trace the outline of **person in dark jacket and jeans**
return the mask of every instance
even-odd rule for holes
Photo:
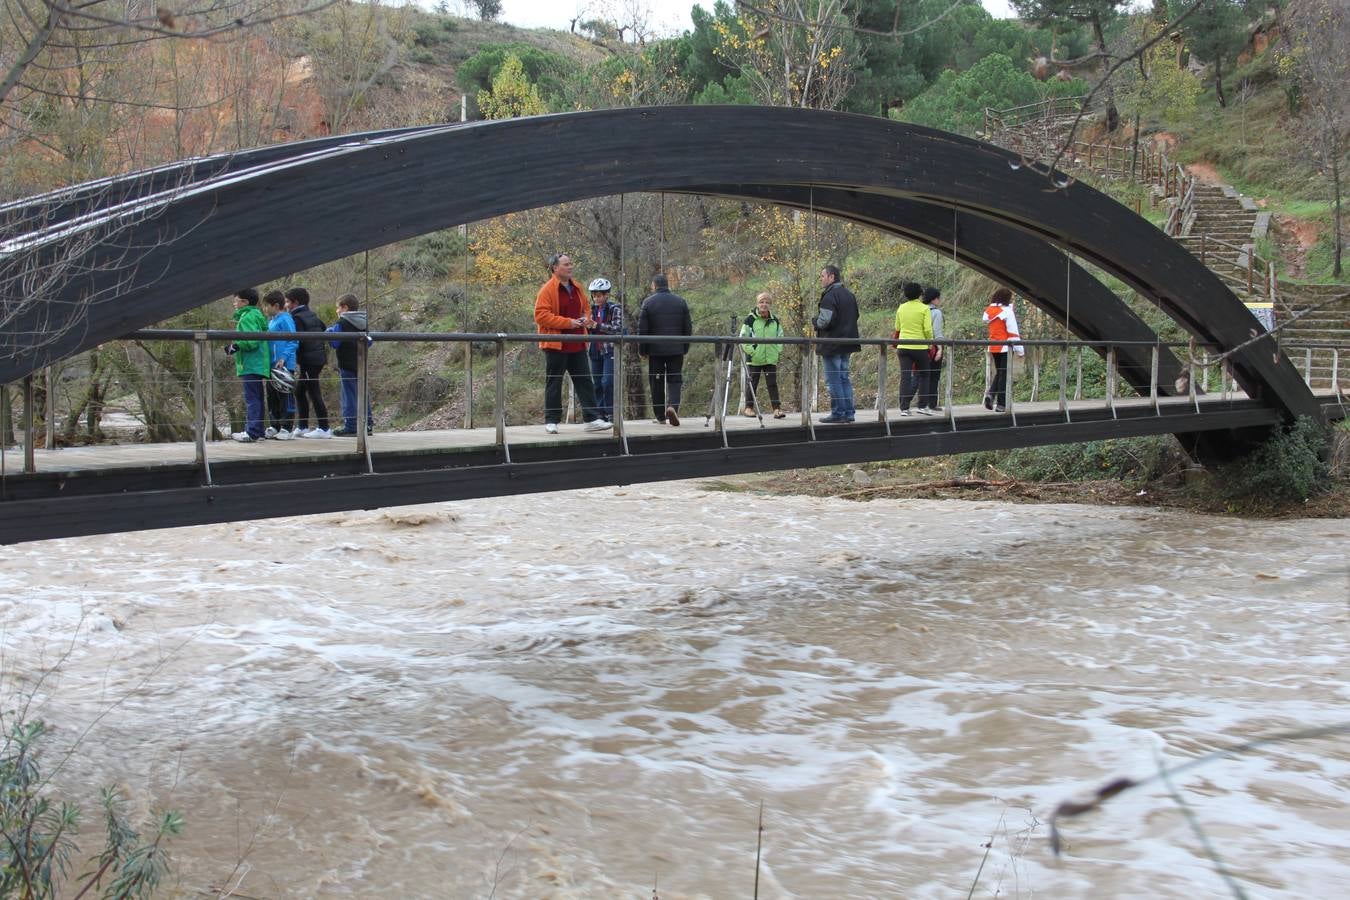
[[[649,381],[655,420],[659,424],[663,420],[673,426],[679,426],[678,414],[681,398],[683,360],[689,349],[689,344],[663,343],[639,343],[639,354],[648,359]],[[692,336],[692,320],[688,305],[684,298],[669,291],[667,275],[656,274],[651,281],[652,294],[643,301],[639,315],[638,334],[646,336]]]
[[[299,370],[295,393],[298,407],[298,423],[293,435],[298,438],[331,439],[328,411],[323,398],[319,378],[327,360],[327,342],[320,340],[300,341],[297,355]],[[309,307],[310,297],[308,291],[302,287],[292,287],[285,292],[287,307],[293,318],[296,332],[324,332],[327,326]],[[309,429],[311,403],[316,417],[316,428]]]
[[[858,321],[859,311],[856,298],[841,282],[839,267],[827,264],[820,272],[820,282],[823,289],[817,314],[812,323],[819,338],[859,339]],[[830,424],[854,422],[856,412],[849,368],[851,355],[861,351],[861,344],[839,344],[821,345],[818,352],[823,364],[831,403],[831,413],[819,421]]]
[[[340,401],[344,424],[342,429],[333,432],[334,436],[356,436],[358,425],[359,348],[357,342],[345,341],[330,341],[336,356],[341,388]],[[326,331],[337,333],[364,333],[368,331],[366,312],[359,309],[359,302],[355,294],[341,295],[337,302],[338,321]],[[366,434],[373,433],[373,418],[370,405],[369,390],[367,385]]]

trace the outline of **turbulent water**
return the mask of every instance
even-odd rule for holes
[[[1350,522],[1246,522],[1136,509],[757,497],[677,483],[19,545],[0,554],[6,709],[20,693],[36,694],[31,712],[57,726],[54,749],[79,744],[55,779],[66,794],[87,801],[102,783],[124,784],[141,812],[168,806],[184,811],[188,827],[173,844],[174,875],[184,893],[227,887],[246,897],[626,897],[751,897],[756,882],[757,818],[763,808],[760,898],[1023,897],[1212,897],[1229,893],[1175,801],[1159,783],[1117,796],[1095,813],[1064,823],[1065,854],[1056,861],[1047,845],[1049,811],[1120,776],[1140,778],[1253,736],[1350,720],[1345,674],[1350,644]],[[1237,880],[1254,897],[1335,897],[1350,883],[1350,736],[1271,745],[1178,775],[1174,785]]]

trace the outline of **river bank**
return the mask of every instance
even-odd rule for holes
[[[1018,503],[1080,503],[1092,505],[1142,507],[1257,519],[1350,518],[1350,430],[1340,426],[1334,434],[1325,488],[1304,500],[1272,497],[1256,490],[1246,497],[1223,489],[1224,473],[1195,467],[1172,438],[1103,442],[1090,446],[1036,448],[1004,454],[972,454],[809,469],[797,469],[708,480],[709,489],[782,495],[803,495],[860,501],[906,499],[1003,501]]]

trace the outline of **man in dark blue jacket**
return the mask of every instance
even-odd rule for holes
[[[655,420],[659,425],[663,420],[673,426],[679,426],[678,412],[681,398],[683,360],[689,349],[688,343],[639,343],[639,353],[648,359],[649,382]],[[692,336],[692,320],[688,305],[684,298],[669,291],[667,275],[658,274],[653,277],[651,285],[653,293],[643,301],[639,315],[638,334],[654,336]]]
[[[813,321],[817,337],[837,339],[859,339],[859,312],[856,297],[841,283],[839,267],[827,264],[820,272],[820,281],[823,290],[817,314]],[[854,395],[849,372],[851,355],[861,351],[860,343],[820,344],[818,352],[823,364],[831,405],[831,413],[819,421],[829,424],[850,423],[855,419]]]
[[[334,436],[356,436],[358,425],[359,348],[357,342],[347,341],[330,341],[335,351],[340,379],[340,403],[344,424],[342,428],[333,432]],[[341,295],[337,302],[338,320],[326,330],[337,333],[364,333],[368,331],[366,312],[359,309],[359,302],[355,294]],[[366,429],[368,434],[373,433],[373,421],[369,393],[369,384],[367,387]],[[367,337],[367,345],[371,339]]]

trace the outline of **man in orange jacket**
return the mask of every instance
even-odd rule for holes
[[[565,373],[570,376],[576,396],[582,408],[586,431],[603,431],[613,427],[601,414],[596,407],[586,342],[581,341],[550,340],[539,342],[546,361],[545,410],[545,431],[556,435],[562,418],[562,378]],[[534,316],[539,332],[544,335],[584,335],[594,323],[591,319],[589,300],[579,284],[572,279],[573,263],[567,254],[556,254],[547,260],[551,277],[540,288],[536,298]]]

